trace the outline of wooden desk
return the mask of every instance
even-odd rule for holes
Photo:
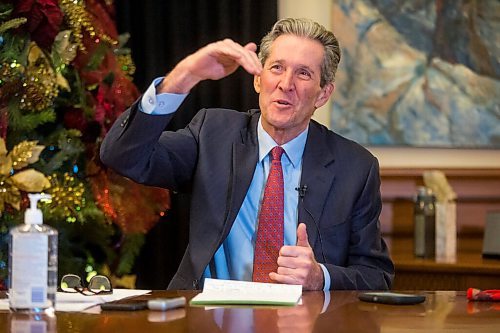
[[[401,237],[396,237],[388,240],[392,258],[394,262],[396,272],[393,289],[406,290],[466,290],[470,287],[482,289],[500,289],[500,260],[492,259],[483,259],[481,254],[482,248],[482,240],[477,238],[459,238],[458,243],[458,248],[456,260],[449,262],[441,262],[431,259],[423,259],[415,258],[413,254],[413,239],[410,237],[405,238]]]
[[[441,332],[445,331],[482,333],[483,332],[500,333],[500,303],[468,303],[464,292],[443,291],[437,292],[420,292],[427,296],[426,302],[418,305],[404,306],[385,305],[361,302],[357,298],[358,292],[350,291],[335,291],[327,294],[330,299],[324,312],[320,313],[324,305],[326,295],[322,292],[305,292],[303,296],[303,305],[292,307],[237,307],[215,308],[193,307],[167,312],[155,312],[146,310],[130,312],[109,311],[98,314],[74,313],[58,313],[48,322],[49,326],[46,332],[111,332],[115,333],[142,332],[148,333],[205,332],[333,332],[337,333],[350,332]],[[0,332],[9,332],[13,321],[25,320],[25,316],[2,311],[0,315]],[[138,298],[186,296],[189,300],[197,292],[180,292],[156,291],[150,296],[142,296]]]

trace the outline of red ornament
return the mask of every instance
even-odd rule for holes
[[[8,121],[8,117],[7,108],[4,108],[0,109],[0,138],[6,139],[7,135]]]
[[[89,163],[87,173],[92,175],[89,179],[95,200],[101,210],[117,225],[124,234],[142,233],[146,233],[154,226],[170,207],[170,194],[168,190],[141,185],[117,174],[110,169],[101,169],[97,164]]]
[[[64,112],[64,124],[66,128],[73,129],[77,129],[81,132],[84,133],[87,127],[88,122],[86,118],[82,109],[74,108],[72,108]]]
[[[16,3],[14,11],[15,16],[28,18],[27,19],[26,27],[31,36],[31,39],[37,43],[41,48],[49,49],[53,43],[56,36],[60,29],[60,26],[63,20],[63,14],[58,6],[58,0],[21,0]]]

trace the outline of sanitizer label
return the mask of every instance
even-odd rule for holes
[[[10,307],[15,308],[46,307],[48,302],[47,297],[48,275],[48,236],[37,234],[14,234],[12,241],[12,275],[11,288],[9,293]]]

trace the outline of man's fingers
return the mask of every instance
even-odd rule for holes
[[[304,270],[294,268],[280,267],[279,266],[276,272],[279,275],[288,276],[292,276],[299,280],[302,279],[303,279],[307,276],[303,273],[307,272]]]
[[[277,260],[278,268],[281,267],[295,268],[297,267],[296,260],[297,262],[297,258],[293,257],[289,257],[279,256]]]
[[[283,274],[294,274],[302,270],[309,271],[313,265],[313,262],[306,257],[287,257],[281,256],[277,258],[278,269],[278,273]],[[282,268],[287,270],[280,271]]]
[[[246,49],[255,53],[257,49],[257,45],[255,43],[251,42],[247,43],[244,47]]]
[[[312,251],[302,246],[286,246],[286,245],[281,247],[280,252],[279,251],[280,256],[289,257],[310,257]]]
[[[256,43],[251,42],[246,44],[244,47],[247,51],[248,50],[247,54],[249,55],[250,59],[250,61],[254,64],[255,72],[251,74],[259,75],[261,75],[260,74],[262,70],[262,65],[256,53],[257,47]]]
[[[302,283],[298,280],[292,275],[281,275],[274,272],[270,272],[272,273],[269,273],[269,277],[274,281],[278,283],[287,284],[293,284],[297,285]]]
[[[297,246],[310,247],[308,240],[307,229],[306,231],[306,226],[304,223],[300,223],[297,229]]]
[[[245,70],[251,74],[257,75],[261,73],[262,67],[255,52],[257,46],[253,43],[248,43],[244,47],[230,39],[224,39],[223,41],[217,42],[219,48],[218,51],[226,57],[228,57],[238,65],[242,66]]]

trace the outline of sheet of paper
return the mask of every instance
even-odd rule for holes
[[[302,285],[294,285],[263,283],[240,281],[212,279],[206,278],[203,291],[192,299],[190,304],[195,305],[294,305],[298,303],[302,294]]]
[[[71,293],[57,292],[56,297],[56,311],[69,312],[80,312],[99,304],[122,299],[130,297],[143,295],[152,291],[150,290],[124,289],[113,289],[113,293],[105,295],[98,295],[86,296],[79,293]],[[8,299],[0,299],[0,310],[9,310],[9,304]]]
[[[94,305],[101,304],[107,302],[114,301],[130,297],[143,295],[152,291],[150,290],[126,289],[113,289],[113,293],[111,294],[87,296],[77,293],[70,293],[58,292],[56,296],[56,311],[70,312],[83,310],[91,307]]]

